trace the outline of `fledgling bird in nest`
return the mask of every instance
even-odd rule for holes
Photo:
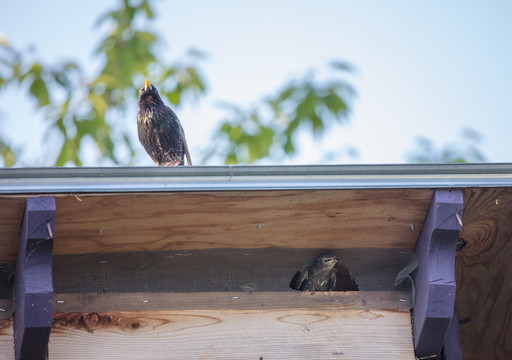
[[[178,118],[172,109],[164,104],[155,86],[151,85],[146,78],[144,86],[139,90],[139,99],[137,120],[139,140],[149,155],[158,166],[175,166],[184,165],[184,155],[187,159],[188,165],[192,164],[185,137],[184,131]]]
[[[337,257],[330,254],[321,254],[315,259],[315,263],[307,268],[296,273],[291,280],[289,285],[291,289],[302,291],[334,291],[336,287],[336,280],[337,270],[333,267],[340,261]]]

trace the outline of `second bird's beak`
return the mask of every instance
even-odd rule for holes
[[[150,85],[149,81],[146,79],[145,78],[144,90],[146,91]]]

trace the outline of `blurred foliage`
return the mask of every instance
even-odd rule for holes
[[[338,122],[346,121],[355,92],[352,86],[340,78],[341,74],[353,70],[348,64],[340,62],[331,63],[331,69],[335,71],[329,81],[317,81],[313,73],[309,73],[304,77],[290,82],[284,86],[275,94],[264,99],[255,105],[247,109],[231,104],[224,104],[230,115],[220,125],[214,135],[214,144],[207,154],[207,158],[215,154],[222,156],[225,164],[253,163],[261,158],[295,154],[297,150],[296,139],[297,134],[301,128],[305,128],[315,135],[320,136],[334,120]]]
[[[478,162],[486,162],[485,157],[477,147],[482,141],[482,136],[476,131],[472,129],[466,128],[461,131],[458,139],[437,149],[432,140],[424,137],[418,137],[416,149],[408,154],[407,158],[408,162],[419,163],[455,163]]]
[[[73,164],[79,166],[83,163],[83,148],[92,142],[100,152],[98,163],[104,160],[117,164],[131,164],[139,144],[134,144],[125,125],[127,119],[136,127],[136,113],[127,113],[128,105],[137,103],[138,91],[146,77],[157,86],[162,97],[175,106],[179,106],[188,95],[199,96],[205,93],[205,81],[197,64],[204,56],[200,51],[191,50],[182,59],[169,63],[160,57],[157,50],[161,39],[157,33],[148,31],[148,27],[154,19],[154,9],[150,0],[119,0],[117,8],[100,16],[95,25],[107,30],[93,54],[102,62],[95,76],[88,76],[78,60],[48,64],[34,58],[33,51],[17,49],[0,37],[0,91],[14,87],[25,92],[48,122],[46,138],[60,140],[50,141],[59,151],[54,161],[57,166]],[[319,80],[311,73],[289,82],[274,94],[265,98],[246,108],[231,104],[224,104],[227,113],[206,148],[204,161],[213,156],[228,164],[252,163],[263,158],[277,159],[297,153],[297,138],[300,131],[320,138],[332,124],[347,121],[355,91],[342,77],[354,70],[346,62],[331,63],[329,80]],[[412,162],[452,162],[485,161],[477,146],[480,139],[475,131],[465,130],[460,141],[437,150],[432,141],[419,137],[417,149],[409,154],[408,160]],[[0,134],[0,159],[5,167],[16,163],[19,150]]]
[[[85,137],[92,139],[103,159],[109,159],[115,164],[130,162],[134,158],[136,145],[132,143],[124,125],[115,122],[115,118],[132,118],[135,125],[136,114],[125,114],[127,101],[137,101],[138,91],[147,76],[159,89],[161,95],[175,105],[179,105],[184,95],[189,93],[197,95],[205,92],[205,82],[196,64],[203,55],[197,51],[190,51],[184,59],[170,64],[159,58],[156,49],[159,42],[158,36],[150,32],[140,30],[136,24],[146,24],[154,18],[154,13],[149,0],[144,0],[137,2],[122,0],[116,9],[106,13],[99,18],[97,25],[105,25],[108,29],[106,37],[101,40],[94,54],[102,60],[102,66],[97,75],[91,78],[87,76],[78,61],[69,61],[53,64],[48,64],[31,59],[30,52],[16,49],[5,40],[0,41],[0,90],[9,86],[16,86],[28,91],[29,96],[48,121],[48,135],[58,132],[62,146],[54,165],[61,166],[67,164],[82,165],[81,151]],[[5,166],[12,166],[15,161],[14,152],[0,138],[0,155],[3,159]],[[119,147],[124,147],[125,153],[129,154],[127,159],[121,159],[118,154]]]
[[[13,166],[15,162],[15,154],[13,150],[6,144],[0,139],[0,157],[1,159],[2,157],[4,166],[9,167]]]

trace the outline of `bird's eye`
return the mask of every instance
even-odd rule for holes
[[[322,260],[325,262],[323,263],[327,263],[329,260],[327,259]]]

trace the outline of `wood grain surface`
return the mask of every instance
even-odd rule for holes
[[[9,319],[0,320],[0,350],[1,358],[7,360],[15,360],[14,342],[13,323],[12,317]]]
[[[105,252],[165,250],[181,250],[211,248],[251,248],[268,247],[313,248],[400,248],[413,249],[432,196],[432,191],[425,189],[394,189],[390,190],[324,190],[302,191],[245,191],[115,194],[57,195],[57,216],[54,255]],[[0,262],[14,263],[25,197],[21,196],[0,196]]]
[[[49,348],[49,359],[263,359],[414,359],[409,312],[353,310],[338,311],[294,309],[271,311],[160,311],[93,313],[55,313]],[[0,352],[7,355],[4,359],[14,359],[8,356],[12,335],[6,327],[0,334]]]
[[[225,310],[106,312],[54,313],[49,348],[50,359],[243,359],[414,359],[410,313],[376,310],[337,310],[325,309],[290,309],[249,311]],[[0,349],[1,359],[14,360],[12,320],[0,320]]]
[[[384,310],[409,311],[412,302],[410,292],[400,291],[360,291],[338,292],[300,292],[291,290],[276,292],[267,291],[251,292],[245,291],[213,292],[158,293],[154,292],[120,293],[67,293],[55,294],[54,312],[85,312],[128,311],[155,310],[216,310],[220,309],[241,310],[266,310],[290,308],[292,303],[295,308],[342,310],[347,309],[364,309],[368,310],[377,309]]]
[[[512,359],[512,353],[512,189],[469,189],[464,191],[463,227],[460,234],[459,247],[456,257],[457,304],[463,353],[465,359]]]

